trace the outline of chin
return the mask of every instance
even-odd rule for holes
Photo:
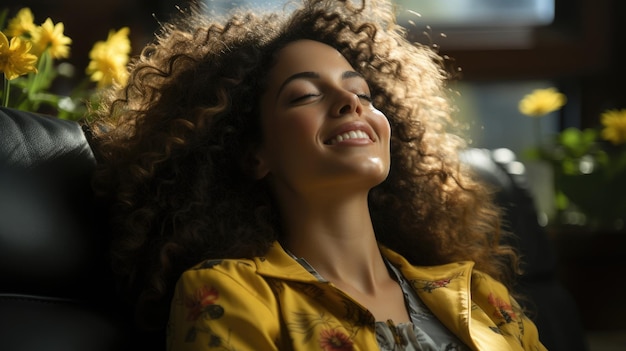
[[[389,167],[370,167],[364,170],[357,176],[362,177],[364,183],[365,183],[372,188],[380,184],[386,180],[388,176],[389,172]]]

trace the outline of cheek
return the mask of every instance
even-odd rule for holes
[[[385,118],[383,122],[382,122],[384,126],[386,137],[388,142],[389,142],[391,135],[391,128],[388,120]]]
[[[301,158],[309,150],[316,147],[316,143],[319,129],[318,120],[312,116],[304,116],[300,115],[294,116],[285,115],[275,119],[264,126],[264,143],[268,151],[274,155],[272,157],[282,159]],[[290,160],[282,160],[285,162]]]
[[[288,115],[281,119],[276,131],[277,137],[290,142],[291,146],[294,147],[302,144],[303,147],[307,145],[310,146],[314,144],[321,126],[320,127],[319,119],[313,114],[308,114],[298,113],[300,114]]]
[[[383,113],[377,110],[376,109],[375,116],[373,121],[378,131],[379,137],[385,142],[389,145],[391,134],[391,129],[389,121]]]

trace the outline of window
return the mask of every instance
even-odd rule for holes
[[[435,25],[451,28],[461,28],[468,29],[472,27],[526,27],[550,24],[554,18],[555,0],[526,0],[522,1],[516,0],[396,0],[401,9],[399,16],[400,21],[407,21],[417,12],[425,22]]]
[[[398,22],[409,29],[419,32],[428,27],[427,32],[433,30],[437,33],[444,33],[446,38],[442,43],[446,48],[463,49],[479,49],[526,48],[531,46],[533,42],[533,33],[535,28],[551,24],[554,20],[555,8],[554,0],[527,0],[523,1],[515,0],[396,0],[399,7]],[[433,32],[428,35],[433,36]]]

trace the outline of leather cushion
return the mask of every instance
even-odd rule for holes
[[[82,130],[78,123],[16,110],[2,108],[0,112],[0,195],[0,277],[0,293],[47,294],[67,297],[68,291],[78,295],[89,288],[96,275],[105,269],[108,246],[104,237],[98,230],[102,226],[96,219],[100,214],[95,206],[90,184],[90,176],[96,162]]]

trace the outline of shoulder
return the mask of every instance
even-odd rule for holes
[[[504,284],[485,273],[475,269],[472,274],[471,290],[473,303],[481,309],[490,318],[494,325],[490,327],[493,331],[502,335],[513,342],[519,342],[526,349],[546,350],[539,340],[539,334],[536,326],[530,318],[526,315],[524,310],[511,292]]]
[[[177,285],[181,286],[192,285],[190,286],[205,285],[219,285],[225,288],[230,288],[256,295],[260,292],[264,291],[263,286],[266,286],[265,281],[262,276],[258,274],[257,264],[254,260],[244,259],[209,259],[201,262],[187,270],[181,276]]]
[[[546,350],[539,341],[537,328],[532,321],[528,318],[507,287],[502,283],[488,274],[475,268],[473,262],[469,261],[457,262],[434,266],[414,266],[409,263],[401,256],[389,250],[383,250],[385,256],[398,267],[409,281],[424,303],[452,330],[457,330],[459,316],[468,316],[472,320],[471,335],[484,335],[478,339],[492,343],[494,335],[501,335],[509,345],[522,345],[525,350]]]
[[[221,275],[223,274],[228,275],[245,275],[256,274],[256,265],[254,260],[246,259],[209,259],[201,262],[190,268],[183,273],[183,276],[187,275],[188,276],[196,274],[204,275],[205,274],[212,275],[210,274]]]
[[[491,276],[490,275],[479,270],[474,269],[471,274],[471,289],[474,296],[478,299],[482,298],[492,302],[491,300],[498,299],[509,301],[513,304],[515,303],[511,293],[507,287],[501,282]]]
[[[506,290],[507,289],[504,284],[499,281],[488,274],[478,269],[474,268],[471,273],[472,287],[474,289],[480,289],[486,287],[496,287],[501,288]]]
[[[525,317],[523,311],[520,306],[514,298],[509,290],[504,284],[485,273],[478,270],[473,270],[471,277],[471,283],[472,301],[488,314],[499,326],[510,323],[514,320],[522,319]]]
[[[262,349],[275,349],[274,341],[278,339],[280,328],[278,303],[270,286],[257,272],[257,266],[253,260],[227,259],[229,260],[207,260],[185,271],[177,282],[171,304],[168,331],[168,339],[171,349],[182,350],[204,350],[206,345],[219,346],[229,349],[253,350],[258,345],[263,345]]]
[[[188,293],[193,290],[209,288],[218,288],[223,291],[227,291],[231,294],[240,295],[247,295],[258,298],[264,302],[273,297],[270,287],[262,276],[258,274],[257,266],[254,260],[242,259],[213,259],[206,260],[187,270],[182,274],[177,284],[177,292],[184,291]]]

